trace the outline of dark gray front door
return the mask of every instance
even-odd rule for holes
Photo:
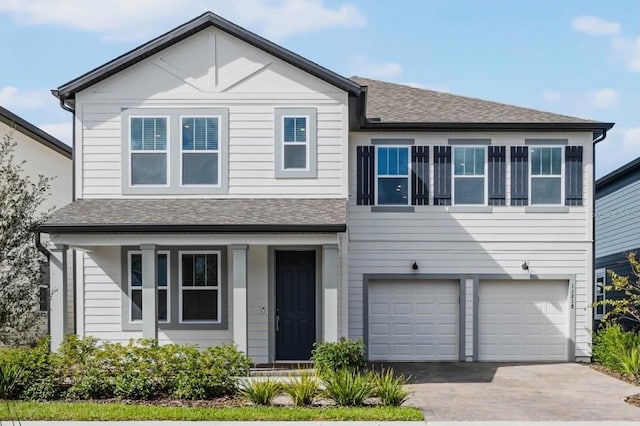
[[[315,274],[315,251],[276,251],[276,264],[275,268],[276,282],[276,360],[310,360],[313,343],[316,341],[315,307],[316,289]]]

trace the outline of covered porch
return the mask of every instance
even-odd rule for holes
[[[69,331],[63,319],[70,306],[76,306],[76,333],[81,336],[93,336],[102,340],[124,342],[139,338],[157,339],[161,343],[190,343],[203,347],[221,344],[234,344],[257,364],[308,360],[313,342],[335,341],[346,332],[346,252],[344,200],[279,200],[244,200],[240,203],[229,203],[237,200],[143,200],[158,202],[154,207],[196,222],[196,216],[217,217],[216,223],[174,223],[168,224],[128,223],[79,223],[78,211],[85,210],[87,201],[81,201],[59,211],[45,227],[55,245],[51,250],[51,342],[53,351],[57,349]],[[77,249],[75,300],[65,298],[65,271],[58,255],[66,246]],[[129,221],[133,219],[122,214],[124,204],[142,200],[119,200],[112,213],[104,211],[104,204],[114,200],[90,200],[111,221],[118,215]],[[258,223],[246,213],[261,207],[266,216],[290,223]],[[222,213],[235,206],[235,214],[221,223]],[[70,211],[74,212],[75,221],[69,221]],[[197,206],[199,213],[187,212]],[[242,204],[252,209],[239,209]],[[313,215],[305,206],[316,211]]]

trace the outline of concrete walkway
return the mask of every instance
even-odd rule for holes
[[[548,364],[449,363],[398,363],[390,365],[398,372],[411,375],[414,393],[409,403],[422,409],[427,421],[506,421],[511,425],[515,421],[579,421],[582,425],[587,421],[640,421],[640,408],[624,403],[624,397],[640,392],[640,388],[615,379],[583,365],[570,363]],[[429,422],[430,426],[444,424],[435,422]]]

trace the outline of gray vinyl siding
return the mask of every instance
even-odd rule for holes
[[[640,247],[640,181],[636,181],[616,191],[596,199],[596,257],[599,258]]]

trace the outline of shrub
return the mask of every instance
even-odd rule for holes
[[[82,376],[76,377],[75,381],[67,391],[66,396],[72,399],[102,399],[114,397],[115,392],[115,387],[113,378],[98,370],[93,369],[85,372]]]
[[[349,369],[343,369],[326,376],[324,380],[327,395],[339,405],[344,406],[361,406],[367,398],[372,397],[375,387],[375,381],[373,376],[370,372],[365,374]]]
[[[17,363],[0,362],[0,399],[12,399],[16,397],[20,388],[24,373],[23,369]]]
[[[320,391],[318,378],[308,373],[303,373],[298,377],[291,377],[289,382],[282,385],[283,390],[291,399],[295,406],[306,406],[311,405]]]
[[[342,337],[339,342],[335,342],[315,343],[312,353],[312,359],[318,372],[321,377],[343,369],[358,370],[364,368],[366,365],[364,354],[364,345],[362,340],[350,340]]]
[[[382,405],[389,406],[400,406],[408,399],[410,392],[406,386],[408,379],[404,376],[395,376],[393,369],[383,370],[375,374],[375,393],[378,397]]]
[[[21,393],[21,398],[26,400],[41,401],[48,401],[58,399],[63,391],[58,377],[52,374],[38,379],[26,385]]]
[[[126,399],[149,400],[156,396],[158,391],[156,382],[153,377],[146,372],[131,370],[123,373],[115,377],[114,384],[114,395],[118,398]]]
[[[255,404],[260,405],[271,405],[274,398],[281,392],[281,384],[269,378],[265,379],[261,379],[247,380],[241,388],[241,394]]]
[[[607,324],[605,327],[600,329],[593,337],[593,350],[592,352],[594,360],[606,367],[623,374],[639,375],[640,371],[636,370],[639,364],[640,336],[632,331],[625,331],[619,324]]]

